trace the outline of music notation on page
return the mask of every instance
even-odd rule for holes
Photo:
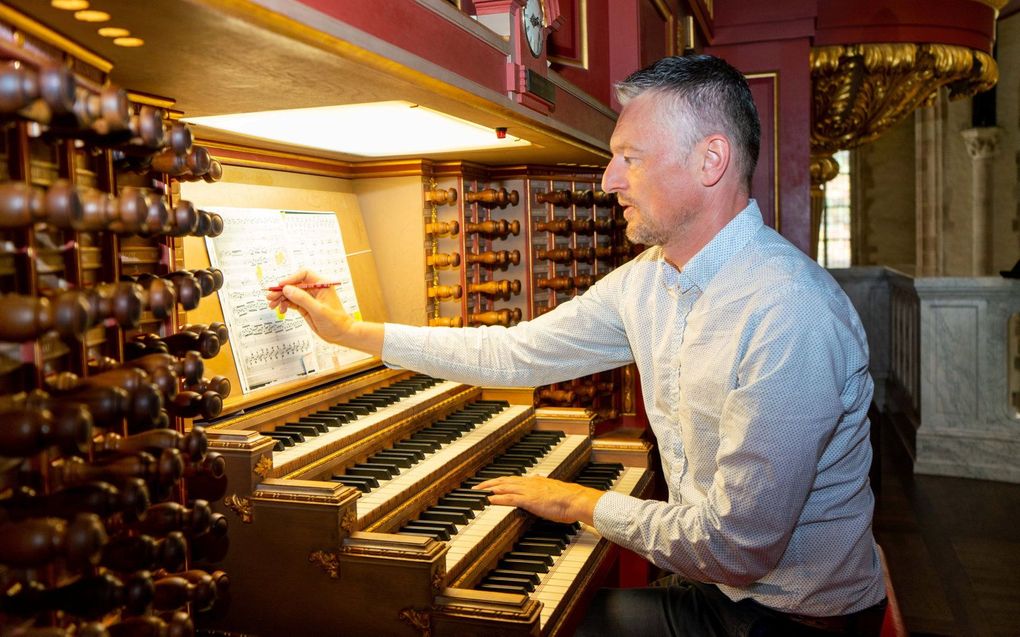
[[[326,342],[313,336],[298,313],[281,314],[268,308],[265,294],[269,291],[282,291],[282,286],[269,284],[283,281],[301,268],[314,271],[324,278],[323,282],[298,284],[305,289],[334,288],[346,310],[353,316],[361,316],[336,213],[291,211],[256,208],[215,208],[224,221],[224,230],[218,237],[205,239],[211,263],[223,271],[226,284],[218,291],[225,321],[231,333],[231,349],[243,394],[255,388],[333,369],[368,356]]]

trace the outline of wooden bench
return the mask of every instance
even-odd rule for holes
[[[881,637],[908,637],[909,634],[905,626],[894,590],[884,552],[880,546],[878,548],[882,567],[887,594],[887,606],[880,633]]]

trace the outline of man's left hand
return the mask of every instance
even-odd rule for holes
[[[570,522],[579,521],[592,525],[595,505],[604,492],[580,485],[542,477],[503,476],[485,481],[473,488],[492,492],[489,501],[493,504],[520,507],[538,516],[558,522]]]

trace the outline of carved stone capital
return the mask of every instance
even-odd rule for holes
[[[999,145],[1002,135],[1002,129],[995,127],[981,127],[977,128],[972,128],[961,131],[961,135],[964,140],[968,154],[974,160],[988,159],[997,156],[999,149]]]

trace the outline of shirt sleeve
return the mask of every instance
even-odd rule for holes
[[[612,273],[582,295],[531,321],[523,322],[511,327],[485,326],[474,328],[447,328],[415,327],[392,324],[385,324],[383,359],[387,365],[412,369],[440,378],[479,385],[532,386],[554,383],[614,368],[632,362],[633,356],[621,321],[618,304],[619,277],[612,277]]]
[[[604,494],[595,507],[594,525],[606,537],[635,551],[659,566],[698,580],[743,587],[761,578],[779,563],[804,510],[804,506],[813,487],[825,449],[846,411],[842,395],[848,383],[846,347],[860,347],[851,328],[834,303],[817,294],[802,295],[800,290],[787,290],[756,315],[740,335],[744,348],[735,365],[735,382],[722,403],[716,473],[703,499],[698,503],[646,501],[615,493]]]

